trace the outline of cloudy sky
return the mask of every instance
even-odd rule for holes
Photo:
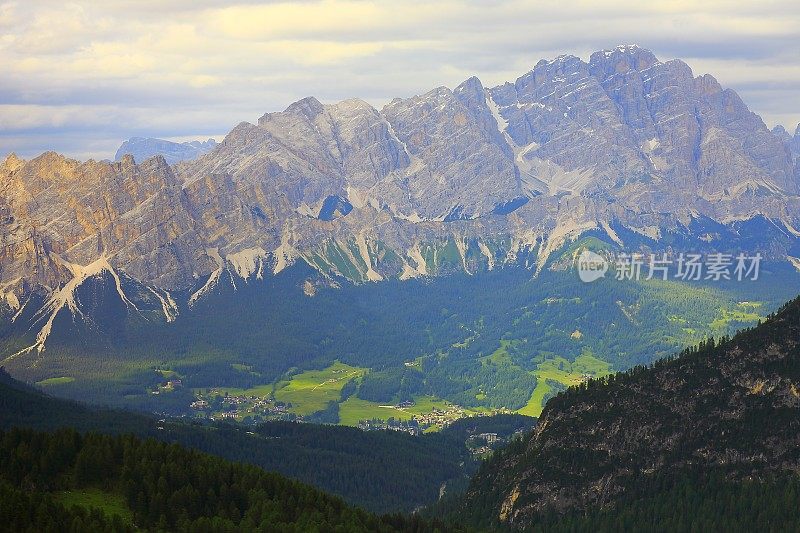
[[[797,0],[721,1],[710,0],[538,1],[362,1],[250,2],[125,0],[96,2],[0,1],[0,155],[13,151],[26,158],[51,148],[80,159],[112,157],[121,140],[133,136],[154,136],[181,140],[223,135],[241,120],[254,121],[264,112],[284,109],[290,103],[311,94],[326,102],[358,96],[379,107],[393,98],[411,96],[441,85],[452,87],[474,74],[488,86],[514,79],[531,69],[539,59],[570,53],[588,60],[590,52],[632,42],[652,50],[661,59],[682,58],[699,74],[711,73],[725,86],[736,89],[753,111],[761,115],[770,127],[780,123],[792,131],[800,120],[800,4]]]

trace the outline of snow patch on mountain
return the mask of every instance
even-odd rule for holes
[[[37,334],[34,344],[19,351],[7,357],[4,361],[8,361],[19,355],[31,352],[35,349],[40,355],[45,349],[45,344],[51,332],[56,317],[63,309],[69,312],[74,316],[84,316],[76,301],[76,290],[88,279],[102,274],[106,272],[111,275],[118,295],[125,305],[131,307],[138,312],[139,310],[125,294],[122,288],[120,277],[108,261],[105,255],[88,265],[84,266],[66,261],[56,254],[52,253],[51,258],[59,265],[65,268],[72,274],[72,278],[62,287],[53,293],[44,305],[34,316],[34,324],[44,319],[44,323]]]
[[[178,315],[178,306],[172,297],[169,291],[148,286],[147,289],[160,301],[165,318],[168,323],[174,321]]]
[[[204,285],[190,296],[188,303],[190,307],[202,296],[214,288],[217,284],[225,267],[225,263],[219,253],[218,248],[210,248],[206,250],[207,255],[213,259],[216,263],[217,267],[209,276]]]
[[[262,247],[255,247],[242,250],[238,252],[226,255],[226,259],[240,277],[247,281],[254,274],[257,280],[263,279],[263,266],[268,254]]]

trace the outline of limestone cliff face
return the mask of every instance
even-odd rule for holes
[[[242,276],[277,272],[302,259],[327,276],[362,282],[495,268],[505,263],[519,263],[540,270],[554,250],[587,230],[597,230],[622,243],[612,227],[622,227],[658,242],[666,232],[692,234],[697,220],[709,219],[727,226],[762,215],[793,240],[799,235],[798,169],[791,151],[795,139],[770,131],[733,91],[723,88],[709,75],[697,77],[679,60],[661,62],[649,51],[631,45],[594,53],[587,62],[569,55],[542,62],[514,82],[487,89],[474,77],[452,90],[443,87],[406,99],[395,99],[379,110],[358,99],[325,105],[313,98],[302,99],[282,112],[265,114],[256,124],[240,123],[209,153],[170,167],[161,156],[140,161],[126,155],[117,163],[73,161],[49,152],[27,162],[10,155],[0,167],[0,292],[13,310],[32,290],[54,291],[74,278],[75,269],[105,259],[111,268],[157,289],[192,291],[227,268]]]
[[[423,95],[404,100],[396,100],[385,106],[382,112],[415,162],[415,173],[406,179],[408,194],[408,200],[394,209],[409,215],[442,220],[469,219],[489,214],[499,204],[520,196],[522,193],[514,164],[509,152],[500,141],[496,128],[493,132],[487,122],[488,109],[479,88],[477,97],[469,99],[467,85],[462,85],[454,92],[446,88],[439,88]]]
[[[508,124],[506,130],[520,161],[537,178],[545,182],[553,193],[560,190],[590,194],[608,192],[620,200],[642,188],[675,201],[675,186],[689,194],[676,200],[688,204],[694,196],[716,201],[720,196],[733,195],[746,186],[763,187],[793,194],[798,191],[791,159],[758,116],[750,112],[734,91],[723,89],[710,74],[695,78],[687,65],[678,60],[660,62],[649,51],[633,46],[624,46],[612,50],[594,53],[588,63],[570,55],[541,62],[528,74],[490,91],[502,117]]]
[[[202,241],[194,230],[195,224],[187,208],[186,194],[163,158],[154,158],[137,165],[129,155],[118,163],[89,161],[82,163],[48,152],[26,163],[11,155],[0,168],[0,204],[3,215],[2,248],[0,252],[0,277],[7,291],[10,285],[30,289],[40,285],[53,288],[69,280],[69,271],[60,266],[63,261],[87,266],[103,255],[131,275],[159,285],[171,286],[189,283],[203,268],[196,253]]]

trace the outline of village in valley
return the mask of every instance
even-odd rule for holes
[[[276,400],[273,396],[233,395],[222,389],[211,388],[198,391],[195,400],[189,406],[196,417],[214,420],[228,420],[251,424],[276,420],[304,422],[318,420],[312,415],[304,415],[294,412],[292,404]],[[511,413],[506,409],[499,409],[483,412],[468,411],[457,405],[449,404],[443,408],[433,407],[426,412],[412,414],[408,417],[367,418],[358,421],[357,426],[364,431],[379,430],[400,431],[415,435],[444,428],[462,418],[476,416],[489,416],[502,413]],[[393,405],[380,406],[389,410],[407,414],[416,404],[412,401],[406,401]]]
[[[257,423],[270,420],[293,420],[302,421],[302,417],[290,412],[291,405],[266,397],[239,395],[232,395],[220,389],[213,388],[197,394],[197,399],[188,406],[194,411],[196,417],[217,420],[233,420],[246,423]]]
[[[255,424],[270,421],[293,421],[349,425],[366,431],[385,430],[405,432],[414,435],[438,431],[463,418],[488,416],[512,413],[507,409],[470,409],[435,397],[425,396],[385,405],[361,399],[354,395],[357,381],[364,377],[367,370],[337,362],[327,368],[296,373],[272,384],[260,385],[250,389],[237,389],[217,387],[191,389],[193,398],[187,406],[195,418],[210,420]],[[181,376],[172,370],[154,369],[162,377],[149,392],[154,395],[168,394],[185,387]]]

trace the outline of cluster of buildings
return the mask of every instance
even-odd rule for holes
[[[416,420],[402,421],[391,418],[388,420],[375,419],[369,420],[361,420],[358,425],[359,429],[366,431],[381,430],[385,430],[405,432],[415,436],[421,434],[422,430]]]
[[[212,389],[205,395],[199,397],[189,405],[191,409],[212,419],[236,419],[251,416],[257,418],[284,418],[289,415],[288,405],[281,402],[277,402],[268,397],[240,395],[230,395],[217,389]]]
[[[270,420],[292,420],[302,422],[303,417],[290,412],[291,405],[275,400],[272,396],[238,395],[230,394],[224,390],[214,388],[199,393],[189,406],[199,417],[217,420],[241,420],[245,422],[254,423]],[[495,410],[490,413],[472,413],[457,405],[447,405],[442,408],[434,407],[428,412],[420,414],[416,413],[407,420],[401,420],[397,418],[361,420],[357,426],[364,431],[385,430],[406,432],[412,435],[418,435],[430,428],[446,428],[457,420],[470,416],[484,416],[508,411],[504,409]],[[416,404],[413,400],[406,400],[393,405],[383,406],[406,412]],[[494,441],[486,443],[490,446]]]
[[[475,457],[486,457],[492,453],[499,443],[503,442],[503,438],[499,437],[497,433],[486,432],[472,435],[467,439],[467,446]]]
[[[489,416],[504,413],[510,413],[511,411],[505,408],[495,409],[489,412],[483,413],[468,412],[458,405],[449,405],[444,409],[434,408],[428,413],[417,415],[415,417],[421,427],[437,426],[443,428],[462,418],[476,416]]]
[[[156,395],[163,393],[171,392],[172,391],[183,386],[181,379],[174,379],[158,384],[151,392],[151,394]]]

